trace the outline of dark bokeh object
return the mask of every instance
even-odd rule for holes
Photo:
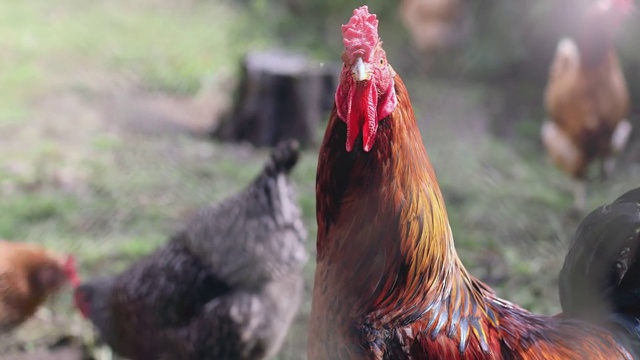
[[[295,138],[304,146],[310,145],[313,141],[319,123],[330,109],[339,71],[335,64],[325,64],[313,60],[305,54],[273,50],[262,52],[252,52],[245,57],[242,64],[239,86],[236,93],[231,113],[223,118],[220,125],[214,132],[215,137],[228,141],[247,141],[256,146],[273,146],[283,139]]]

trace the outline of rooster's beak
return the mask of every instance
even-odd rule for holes
[[[356,81],[360,81],[369,80],[371,77],[371,72],[368,71],[361,57],[358,57],[355,64],[353,68],[352,74],[355,80]]]

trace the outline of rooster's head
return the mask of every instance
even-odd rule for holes
[[[345,50],[342,56],[343,66],[335,99],[338,115],[347,125],[346,151],[352,151],[356,138],[362,130],[363,151],[370,151],[374,143],[379,121],[387,117],[395,110],[397,103],[393,78],[395,73],[387,61],[385,52],[382,48],[382,42],[378,35],[378,21],[375,14],[370,14],[366,5],[354,10],[353,15],[347,24],[342,26],[343,40]]]

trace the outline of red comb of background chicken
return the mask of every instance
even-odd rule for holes
[[[373,52],[373,50],[379,41],[378,30],[378,21],[376,15],[368,13],[368,8],[366,5],[354,10],[353,15],[347,24],[342,25],[343,41],[346,51],[353,56],[362,57],[364,61],[368,61]]]
[[[72,255],[68,255],[65,262],[63,266],[64,271],[69,281],[73,287],[76,287],[80,285],[80,280],[77,272],[75,259]]]

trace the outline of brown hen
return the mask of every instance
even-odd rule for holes
[[[582,27],[576,40],[565,38],[559,42],[550,71],[549,79],[545,94],[545,103],[550,119],[544,122],[541,132],[542,140],[553,163],[566,173],[575,181],[574,188],[575,209],[584,210],[586,203],[586,189],[585,180],[589,165],[595,160],[602,160],[602,174],[608,176],[614,169],[614,157],[626,144],[631,131],[631,125],[627,118],[629,110],[629,95],[613,41],[616,30],[634,5],[631,0],[600,0],[587,10],[584,16]]]
[[[55,293],[68,281],[77,282],[77,278],[73,256],[65,257],[51,252],[37,245],[10,241],[0,240],[0,333],[12,330],[33,315],[44,301],[51,295]]]

